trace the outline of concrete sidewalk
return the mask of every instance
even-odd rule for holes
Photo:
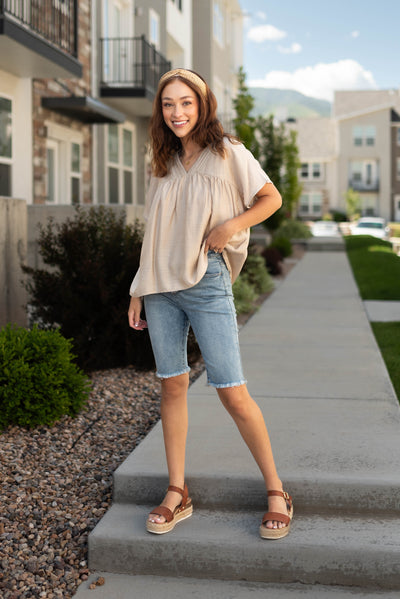
[[[89,567],[103,573],[107,584],[95,590],[97,598],[129,599],[143,596],[142,588],[153,598],[176,597],[229,597],[264,596],[268,590],[270,597],[315,596],[351,596],[378,597],[385,588],[385,597],[397,596],[400,588],[400,409],[344,252],[308,252],[240,333],[244,365],[251,393],[261,407],[268,425],[279,473],[287,490],[294,496],[295,517],[291,534],[284,540],[272,544],[258,538],[259,521],[266,508],[265,490],[259,472],[234,426],[203,374],[190,389],[190,425],[187,454],[187,482],[196,509],[193,517],[162,538],[145,532],[145,516],[162,498],[167,482],[161,427],[159,423],[114,474],[114,504],[89,537]],[[75,596],[80,599],[93,596],[84,582]]]

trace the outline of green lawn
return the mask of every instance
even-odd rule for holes
[[[347,253],[361,296],[363,300],[391,300],[400,301],[400,258],[392,251],[390,243],[368,236],[349,236],[345,238]],[[400,322],[370,323],[375,335],[398,398],[400,401]]]
[[[375,323],[371,323],[372,328],[379,346],[394,387],[399,400],[400,398],[400,322],[379,322]]]
[[[360,293],[363,300],[396,300],[400,301],[400,258],[392,251],[390,243],[370,236],[347,236],[345,239],[347,252]]]

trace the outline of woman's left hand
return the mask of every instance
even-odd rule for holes
[[[221,253],[232,237],[235,232],[231,223],[229,220],[224,223],[213,228],[209,233],[205,241],[205,252],[206,254],[209,250]]]

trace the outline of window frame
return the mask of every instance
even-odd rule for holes
[[[124,123],[120,125],[108,125],[106,132],[105,139],[105,201],[107,205],[136,205],[136,191],[135,186],[136,164],[136,129],[134,125],[129,123]],[[118,162],[109,160],[109,134],[112,127],[116,127],[118,138]],[[117,188],[118,193],[117,201],[110,202],[111,195],[110,190],[110,168],[117,171]],[[128,131],[131,136],[131,165],[125,164],[124,156],[124,131]],[[126,196],[126,173],[130,173],[131,177],[130,193],[131,203],[125,202]]]
[[[11,133],[10,137],[11,141],[11,149],[10,156],[5,156],[0,155],[0,164],[7,166],[9,169],[8,181],[9,195],[4,195],[4,197],[13,197],[13,181],[14,159],[14,128],[14,124],[15,120],[14,115],[14,98],[11,96],[2,92],[0,94],[0,98],[10,102],[11,104],[11,109],[9,113],[10,123],[10,129]]]

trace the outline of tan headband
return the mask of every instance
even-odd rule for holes
[[[197,75],[191,71],[184,69],[176,69],[167,72],[160,78],[159,85],[175,77],[180,77],[189,81],[197,87],[205,99],[207,96],[207,90],[205,82]]]

